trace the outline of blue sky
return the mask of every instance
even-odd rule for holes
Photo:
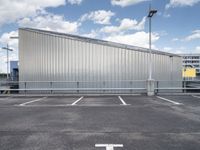
[[[200,53],[200,0],[41,0],[0,0],[0,47],[4,46],[8,43],[15,51],[11,53],[11,60],[15,60],[18,59],[18,40],[9,39],[10,36],[18,36],[18,27],[29,27],[68,33],[91,37],[94,38],[107,40],[132,45],[143,47],[148,47],[148,20],[146,16],[148,13],[149,3],[154,8],[158,10],[158,13],[153,17],[152,24],[153,35],[152,33],[153,49],[175,53]],[[0,72],[6,72],[6,52],[0,49]]]

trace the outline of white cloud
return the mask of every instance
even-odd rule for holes
[[[197,40],[195,39],[200,39],[200,30],[194,30],[191,35],[187,36],[184,40],[186,41]]]
[[[111,4],[113,5],[117,5],[123,7],[124,7],[137,4],[145,1],[150,1],[148,0],[111,0]]]
[[[7,32],[2,34],[0,38],[0,43],[2,46],[6,46],[8,43],[10,47],[16,50],[17,48],[18,50],[18,39],[11,39],[11,37],[18,37],[18,31],[10,31],[12,32]]]
[[[164,12],[163,17],[168,18],[172,17],[171,16],[170,14],[166,13],[165,14]]]
[[[172,53],[178,54],[182,54],[185,53],[181,50],[176,50],[171,52]]]
[[[171,7],[179,7],[188,6],[192,6],[197,3],[200,2],[200,0],[170,0],[169,4],[166,5],[166,9],[170,8]]]
[[[165,52],[178,54],[184,53],[183,52],[184,49],[180,48],[176,49],[178,48],[167,47],[165,47],[162,49],[160,50]]]
[[[16,21],[20,18],[34,16],[39,11],[44,11],[45,8],[50,7],[57,7],[61,5],[65,5],[65,0],[19,0],[1,0],[0,3],[0,26],[6,24],[11,23]]]
[[[164,46],[163,51],[167,52],[171,52],[173,48],[169,47],[165,47]]]
[[[92,38],[96,38],[98,35],[97,31],[93,30],[91,32],[86,34],[82,34],[82,36]]]
[[[66,21],[64,17],[59,15],[49,14],[39,14],[38,16],[29,18],[24,18],[18,21],[19,26],[24,27],[31,27],[35,28],[48,30],[60,32],[69,33],[76,33],[80,24],[77,22],[72,22]]]
[[[181,40],[178,38],[173,38],[172,41],[175,42]]]
[[[200,46],[197,46],[195,49],[195,53],[200,53]]]
[[[121,32],[129,30],[143,30],[144,28],[145,23],[146,19],[146,17],[144,17],[141,22],[136,21],[138,20],[127,19],[129,18],[124,18],[124,19],[120,21],[120,25],[118,26],[108,26],[104,27],[99,31],[106,33],[112,33]]]
[[[148,48],[149,46],[149,33],[147,33],[143,31],[139,32],[137,32],[133,34],[129,34],[117,35],[112,35],[108,37],[104,38],[104,40],[111,41],[119,43],[131,45],[136,46]],[[158,34],[154,33],[152,35],[152,43],[156,42],[159,38],[160,38]],[[155,48],[155,45],[152,45],[152,48]]]
[[[67,2],[73,5],[75,4],[79,4],[78,5],[82,3],[83,0],[67,0]]]
[[[11,60],[18,60],[18,39],[12,39],[9,37],[17,37],[18,35],[18,31],[10,31],[12,32],[7,32],[2,34],[0,38],[0,45],[4,47],[6,47],[8,43],[9,47],[10,48],[14,50],[12,52],[8,52],[10,53],[9,58]],[[6,70],[6,61],[7,63],[6,51],[2,50],[0,50],[0,72],[4,72],[5,74]]]
[[[116,14],[111,11],[99,10],[96,11],[92,11],[94,12],[87,13],[82,16],[80,20],[82,21],[91,20],[95,23],[98,24],[110,24],[111,17],[115,15]]]

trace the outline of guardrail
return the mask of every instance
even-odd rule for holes
[[[50,94],[55,94],[60,93],[65,94],[78,94],[104,94],[108,93],[113,94],[123,93],[127,94],[142,93],[147,93],[148,89],[148,81],[144,80],[124,80],[118,81],[113,80],[109,81],[0,81],[0,94],[43,94],[41,93]],[[200,80],[186,81],[187,80],[174,81],[161,80],[157,81],[153,81],[153,90],[155,94],[162,93],[182,93],[195,92],[200,93]]]
[[[101,94],[102,93],[145,93],[146,89],[145,84],[146,81],[142,80],[133,81],[127,80],[124,80],[120,81],[17,81],[19,82],[13,81],[0,81],[0,89],[1,93],[5,93],[5,91],[8,93],[20,93],[24,94],[31,93],[47,93],[51,94],[58,93],[97,93]]]
[[[196,93],[200,93],[200,80],[187,80],[171,81],[161,80],[159,81],[155,81],[155,93],[165,93],[169,92],[174,93],[189,93],[193,92]]]

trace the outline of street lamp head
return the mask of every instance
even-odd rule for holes
[[[10,39],[19,39],[19,37],[17,36],[11,36]]]
[[[153,9],[154,10],[150,10],[148,16],[149,18],[153,17],[153,15],[157,13],[157,10]]]
[[[10,51],[12,51],[14,50],[6,47],[2,47],[2,49]]]

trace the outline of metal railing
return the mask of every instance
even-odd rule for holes
[[[200,80],[181,80],[177,81],[179,80],[173,81],[162,80],[158,81],[155,81],[155,93],[169,93],[167,92],[174,93],[200,93]]]
[[[55,94],[59,93],[66,94],[116,94],[122,93],[126,94],[143,93],[147,93],[147,81],[145,80],[122,80],[120,81],[0,81],[0,94]],[[195,93],[200,93],[200,80],[186,81],[187,80],[174,81],[160,80],[154,82],[154,88],[155,94],[162,93],[186,93],[191,92]]]
[[[0,81],[0,92],[5,94],[5,92],[10,93],[19,93],[23,94],[32,93],[46,93],[50,94],[59,93],[99,93],[99,94],[104,93],[144,93],[146,92],[146,88],[145,86],[146,84],[144,80],[132,81],[128,80],[125,80],[121,81],[17,81],[19,82],[13,81]]]

